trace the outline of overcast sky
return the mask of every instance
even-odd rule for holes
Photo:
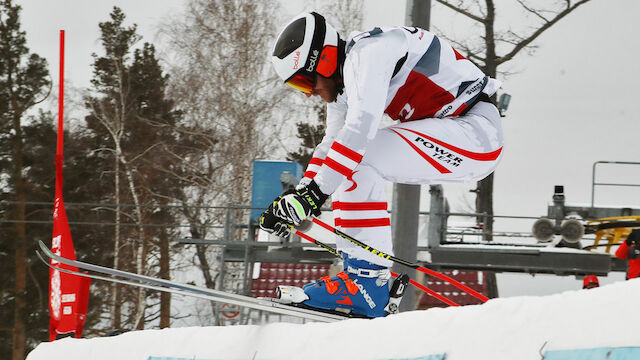
[[[640,24],[637,20],[640,9],[640,0],[592,0],[547,31],[534,43],[539,47],[533,55],[522,53],[506,67],[514,74],[505,79],[502,91],[512,95],[512,101],[503,121],[505,136],[504,157],[495,175],[494,213],[501,215],[544,216],[555,185],[564,185],[568,205],[591,203],[592,164],[596,161],[619,161],[640,162],[640,117],[637,113],[639,92],[640,69],[638,65]],[[136,22],[144,41],[155,42],[158,25],[162,19],[178,13],[184,2],[179,0],[20,0],[14,2],[23,6],[22,21],[30,50],[48,59],[52,77],[57,84],[59,30],[66,29],[66,78],[76,87],[87,87],[91,76],[91,53],[99,50],[98,23],[109,19],[108,15],[114,5],[122,8],[129,22]],[[549,281],[546,276],[530,277],[503,275],[504,283],[519,283],[523,286],[501,286],[502,295],[550,293],[577,287],[578,283],[572,276]],[[404,19],[404,1],[366,0],[364,30],[375,25],[403,24]],[[626,206],[640,208],[640,188],[600,188],[596,189],[596,205]],[[640,166],[608,166],[598,167],[598,182],[640,183]],[[473,204],[474,198],[469,191],[474,185],[444,187],[453,210],[472,210],[465,204]],[[457,33],[462,19],[438,5],[433,6],[431,25]],[[497,0],[498,22],[518,21],[519,13],[511,9],[500,12],[509,1]],[[495,229],[529,231],[531,222],[498,223]],[[302,9],[299,1],[283,2],[293,15]],[[623,278],[622,273],[603,279],[604,283]],[[428,204],[428,191],[422,190],[422,204]]]

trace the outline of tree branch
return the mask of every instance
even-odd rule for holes
[[[485,23],[485,19],[475,15],[468,11],[452,4],[447,1],[443,0],[435,0],[439,3],[453,10],[454,11],[466,16],[473,20],[474,20],[481,23]]]
[[[549,22],[549,20],[540,13],[542,12],[529,7],[523,0],[516,0],[524,9],[538,17],[542,19],[545,23]]]
[[[521,50],[532,42],[540,35],[561,19],[570,13],[578,7],[590,1],[591,0],[580,0],[572,6],[567,1],[567,8],[558,14],[552,19],[547,22],[539,28],[533,33],[515,46],[509,53],[503,56],[496,59],[497,64],[500,64],[510,60]]]

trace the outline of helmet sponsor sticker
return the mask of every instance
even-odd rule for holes
[[[310,72],[313,72],[319,55],[319,51],[317,50],[313,50],[312,54],[310,57],[309,61],[309,65],[306,70]]]
[[[293,59],[294,61],[293,70],[294,70],[298,69],[299,65],[300,53],[300,51],[296,51],[295,55]]]

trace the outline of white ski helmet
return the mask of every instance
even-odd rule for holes
[[[314,12],[299,14],[289,22],[278,36],[273,47],[271,60],[277,73],[287,85],[309,94],[313,89],[316,73],[328,79],[335,74],[338,69],[338,53],[339,35],[336,30],[327,23],[324,17]]]

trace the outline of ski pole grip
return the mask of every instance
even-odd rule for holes
[[[308,220],[303,220],[301,224],[300,225],[296,227],[296,229],[302,232],[303,232],[309,231],[313,224],[312,221]]]

